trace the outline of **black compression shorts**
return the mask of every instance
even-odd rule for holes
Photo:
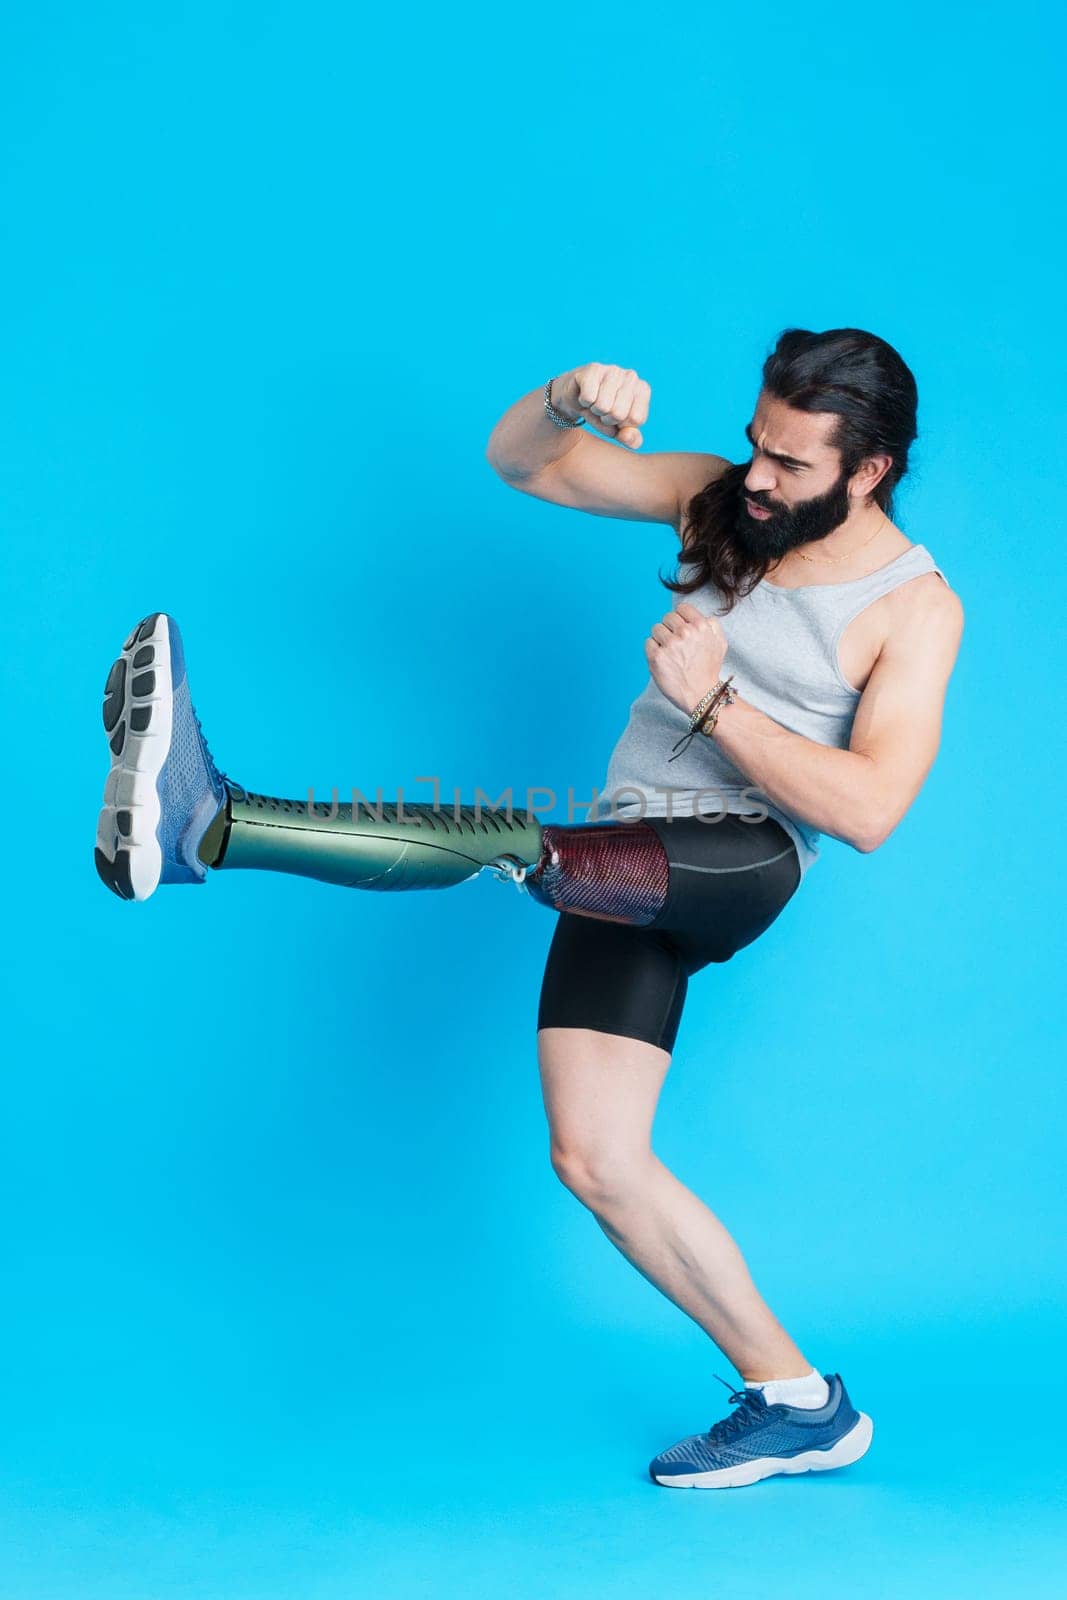
[[[716,813],[708,817],[644,818],[662,840],[670,864],[667,898],[662,910],[645,926],[624,925],[566,911],[558,912],[541,988],[537,1026],[583,1028],[627,1036],[673,1052],[690,975],[711,963],[724,963],[773,924],[800,884],[801,871],[794,842],[775,819]]]

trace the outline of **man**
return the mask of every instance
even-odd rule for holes
[[[649,1471],[663,1485],[716,1488],[853,1463],[869,1448],[873,1423],[853,1407],[839,1373],[819,1374],[763,1302],[733,1241],[711,1211],[658,1161],[650,1146],[653,1116],[674,1045],[690,975],[749,946],[777,918],[816,859],[822,831],[865,853],[877,848],[912,805],[937,753],[945,693],[962,635],[963,608],[927,549],[909,542],[889,517],[916,433],[916,382],[898,353],[874,335],[850,328],[815,334],[789,329],[767,359],[743,465],[701,453],[639,454],[651,390],[631,369],[589,362],[523,397],[496,424],[486,453],[501,478],[532,496],[598,514],[671,524],[681,540],[681,569],[667,587],[684,596],[653,628],[644,648],[651,675],[611,756],[605,789],[587,826],[542,826],[530,813],[489,822],[475,809],[321,807],[250,794],[217,772],[194,719],[176,625],[158,613],[132,632],[107,681],[104,717],[113,759],[96,841],[99,873],[124,898],[145,899],[160,882],[203,882],[206,867],[281,870],[364,888],[444,887],[488,868],[559,912],[543,980],[538,1017],[539,1059],[555,1169],[630,1262],[707,1332],[743,1377],[729,1417],[656,1456]]]

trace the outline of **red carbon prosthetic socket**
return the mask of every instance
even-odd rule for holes
[[[658,834],[646,821],[606,822],[575,826],[544,826],[542,831],[543,853],[537,868],[526,875],[524,887],[536,900],[557,910],[613,922],[642,926],[651,923],[666,903],[669,874],[668,857]]]

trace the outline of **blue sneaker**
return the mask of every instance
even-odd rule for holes
[[[650,1463],[649,1473],[657,1483],[673,1487],[722,1488],[748,1485],[776,1474],[793,1474],[837,1468],[857,1461],[869,1448],[874,1431],[870,1417],[853,1409],[840,1375],[824,1375],[830,1391],[827,1404],[817,1410],[767,1403],[759,1389],[734,1390],[721,1377],[737,1409],[703,1434],[694,1435],[672,1446]]]
[[[207,872],[196,849],[225,800],[224,778],[212,760],[190,699],[181,638],[176,622],[161,612],[145,618],[130,634],[104,685],[103,719],[112,759],[97,828],[96,866],[102,881],[122,899],[145,901],[160,883],[202,883]]]

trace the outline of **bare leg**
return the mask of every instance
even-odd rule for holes
[[[671,1061],[668,1052],[631,1038],[580,1028],[544,1028],[537,1033],[542,1090],[550,1128],[552,1165],[563,1182],[588,1207],[611,1242],[661,1292],[702,1327],[748,1382],[805,1376],[812,1368],[758,1293],[737,1245],[713,1213],[662,1164],[651,1148],[652,1125],[660,1091]]]

